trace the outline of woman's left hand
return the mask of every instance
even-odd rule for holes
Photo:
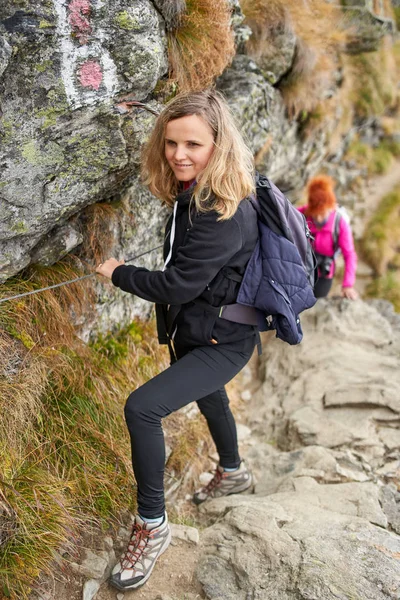
[[[104,263],[100,263],[96,268],[96,273],[98,273],[110,279],[111,279],[113,273],[115,269],[116,268],[121,265],[125,264],[125,260],[118,261],[118,260],[114,258],[109,258],[111,259],[107,259]]]

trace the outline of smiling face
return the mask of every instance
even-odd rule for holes
[[[165,134],[165,156],[172,170],[179,181],[186,182],[190,182],[196,179],[199,173],[205,169],[212,154],[214,149],[214,137],[211,127],[200,117],[196,115],[190,115],[169,121],[166,127]]]

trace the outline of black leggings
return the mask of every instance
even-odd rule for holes
[[[320,277],[314,287],[314,294],[316,298],[321,298],[326,297],[329,293],[332,286],[333,280],[332,278],[328,279],[329,278]]]
[[[131,439],[133,468],[137,484],[138,494],[138,510],[141,516],[147,518],[156,518],[162,516],[165,510],[164,495],[164,479],[165,447],[161,419],[195,400],[206,419],[220,458],[220,465],[226,468],[236,468],[240,464],[235,421],[229,407],[229,401],[224,386],[228,382],[242,369],[251,357],[256,341],[256,335],[240,343],[241,350],[237,351],[238,344],[224,344],[200,347],[190,350],[176,347],[177,362],[133,392],[129,397],[125,409],[125,416]]]

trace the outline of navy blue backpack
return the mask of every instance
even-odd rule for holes
[[[258,214],[259,239],[242,278],[236,273],[228,273],[229,277],[241,283],[236,303],[222,307],[220,311],[220,317],[236,322],[257,325],[259,331],[276,330],[276,337],[292,345],[300,343],[303,336],[299,316],[301,312],[312,307],[316,301],[313,291],[316,274],[316,261],[311,245],[312,238],[304,215],[298,211],[278,188],[266,177],[257,173],[256,178],[256,198],[251,199]]]

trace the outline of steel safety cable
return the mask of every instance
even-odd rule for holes
[[[60,287],[80,281],[93,277],[98,273],[92,273],[52,285],[46,287],[31,291],[18,294],[8,297],[0,299],[0,304],[9,301],[17,299]],[[153,248],[144,252],[129,258],[125,260],[125,264],[163,247],[163,243]]]

